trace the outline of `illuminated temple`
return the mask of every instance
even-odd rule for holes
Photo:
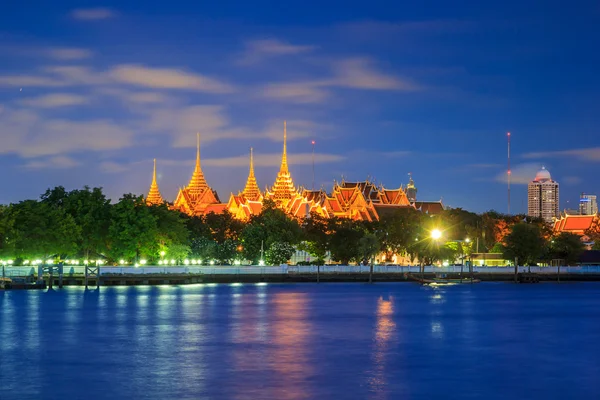
[[[200,216],[213,212],[221,213],[227,210],[237,219],[246,220],[252,216],[260,213],[264,199],[270,199],[287,214],[296,218],[304,218],[315,212],[324,217],[336,217],[370,221],[376,220],[399,209],[413,208],[428,213],[438,213],[444,208],[441,202],[416,202],[416,188],[411,175],[409,185],[405,188],[388,189],[369,180],[358,182],[336,181],[330,194],[322,190],[309,190],[295,187],[288,165],[287,154],[287,129],[284,121],[283,149],[280,168],[273,185],[261,194],[254,172],[253,150],[250,148],[249,171],[244,189],[236,194],[231,193],[227,203],[222,203],[217,194],[208,184],[202,171],[200,156],[200,136],[197,137],[197,149],[195,169],[187,186],[180,188],[175,201],[170,207],[189,215]],[[156,179],[156,162],[155,160],[152,183],[146,201],[148,205],[164,203]]]

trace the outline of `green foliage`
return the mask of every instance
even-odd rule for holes
[[[362,253],[358,244],[365,234],[365,230],[361,223],[351,220],[334,218],[330,221],[328,229],[331,233],[330,246],[331,255],[333,259],[347,265],[351,261],[360,262],[362,257]]]
[[[574,265],[579,261],[579,257],[585,249],[585,247],[578,235],[567,232],[562,232],[552,240],[550,247],[550,255],[552,259],[563,259],[569,265]]]
[[[299,250],[307,251],[310,255],[319,259],[324,259],[329,248],[329,237],[327,229],[328,225],[327,219],[315,213],[311,213],[310,218],[305,218],[302,224],[303,238],[303,242],[298,247]]]
[[[213,245],[213,253],[212,258],[216,259],[220,264],[227,264],[232,262],[236,258],[237,252],[237,243],[232,239],[226,239],[221,243],[216,242],[214,247]]]
[[[214,247],[217,246],[215,242],[208,238],[203,236],[195,238],[191,240],[191,253],[194,258],[198,258],[205,262],[211,259],[215,253]]]
[[[66,213],[63,208],[55,208],[49,204],[32,200],[28,200],[10,206],[4,213],[3,219],[10,222],[5,229],[9,229],[7,236],[7,243],[6,248],[10,249],[10,253],[13,257],[27,259],[56,257],[72,255],[77,251],[77,244],[80,234],[80,229],[71,215]]]
[[[504,247],[502,243],[496,243],[492,248],[490,251],[490,253],[503,253],[504,249]]]
[[[156,235],[155,239],[157,246],[157,254],[152,254],[153,257],[157,257],[161,251],[171,252],[174,246],[186,246],[189,250],[188,241],[189,232],[186,226],[184,216],[178,211],[170,210],[164,202],[163,204],[149,206],[148,209],[156,222]],[[168,256],[170,258],[178,260],[182,258],[175,258]]]
[[[378,253],[380,249],[380,244],[376,234],[368,232],[364,236],[360,238],[358,245],[361,257],[365,261],[370,262],[372,257]]]
[[[137,196],[130,194],[126,194],[111,208],[111,223],[109,229],[108,240],[109,244],[107,254],[110,260],[115,261],[120,259],[133,260],[138,261],[143,258],[153,258],[159,252],[159,247],[156,239],[158,235],[157,220],[145,203],[143,196]]]
[[[273,242],[268,249],[265,254],[266,260],[269,265],[279,265],[284,264],[291,258],[295,251],[293,246],[286,242]]]
[[[535,265],[543,254],[545,246],[545,241],[538,225],[522,222],[513,226],[510,233],[506,237],[503,252],[505,259],[512,260],[516,258],[518,263],[522,265]]]
[[[183,244],[173,244],[168,247],[165,255],[165,259],[171,260],[175,260],[181,262],[186,259],[191,252],[190,246]]]
[[[415,239],[419,236],[422,220],[421,213],[416,210],[410,208],[405,210],[400,210],[392,215],[380,221],[380,225],[378,231],[381,232],[379,239],[381,243],[382,250],[386,251],[389,259],[392,254],[401,254],[414,252],[414,247]]]

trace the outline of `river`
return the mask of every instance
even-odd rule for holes
[[[600,397],[600,283],[580,283],[524,285],[488,283],[427,288],[414,283],[330,284],[205,285],[145,287],[105,287],[98,291],[72,287],[53,291],[0,291],[0,399],[279,399],[588,399]]]

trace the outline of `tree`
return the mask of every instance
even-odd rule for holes
[[[11,222],[12,237],[10,245],[13,256],[20,258],[41,258],[45,260],[51,257],[62,257],[76,253],[80,230],[72,216],[68,214],[61,208],[53,208],[49,204],[32,200],[27,200],[11,206],[4,217]]]
[[[269,265],[279,265],[284,264],[291,258],[295,251],[293,246],[286,242],[273,242],[270,246],[265,255],[266,256],[266,260]]]
[[[552,259],[562,259],[569,265],[574,265],[579,261],[579,257],[585,249],[585,247],[578,235],[567,232],[562,232],[553,239],[550,248],[550,254]]]
[[[158,248],[157,238],[158,234],[156,222],[156,217],[152,215],[150,208],[146,206],[143,196],[136,196],[132,194],[126,194],[111,208],[111,223],[109,229],[109,245],[107,254],[111,261],[122,259],[139,261],[143,257],[152,257],[157,254]]]
[[[536,225],[522,222],[513,226],[511,232],[506,236],[503,251],[504,258],[510,260],[517,259],[517,262],[523,265],[535,265],[540,257],[543,253],[545,245],[545,241],[541,235],[540,228]]]
[[[216,259],[220,264],[229,264],[236,257],[237,253],[237,242],[232,239],[227,238],[221,243],[216,243],[213,247],[213,253],[212,258]]]
[[[52,189],[48,189],[41,197],[41,201],[49,205],[54,208],[61,209],[66,213],[72,216],[79,228],[81,233],[77,241],[78,252],[87,258],[91,255],[103,253],[106,248],[106,239],[108,235],[108,228],[110,224],[110,202],[103,193],[101,188],[95,188],[91,189],[86,185],[83,190],[75,190],[68,192],[61,185]]]
[[[303,241],[298,248],[307,252],[312,256],[323,262],[329,248],[329,237],[327,229],[328,223],[327,219],[314,212],[312,212],[309,218],[305,218],[302,223],[303,237]]]
[[[382,234],[379,235],[382,250],[386,252],[387,259],[390,259],[393,254],[397,254],[410,253],[411,249],[415,242],[415,238],[419,236],[421,221],[421,212],[410,208],[405,210],[398,210],[396,213],[381,220],[379,230]]]
[[[366,233],[359,241],[358,245],[361,256],[364,261],[370,262],[371,258],[378,253],[380,249],[380,245],[379,241],[377,237],[374,233]]]
[[[153,205],[148,207],[151,215],[155,218],[157,231],[156,240],[158,246],[157,251],[159,253],[152,256],[157,256],[161,251],[172,252],[171,247],[176,246],[186,246],[189,250],[188,239],[189,231],[187,229],[183,215],[178,211],[170,210],[165,203],[158,205]]]
[[[358,245],[361,239],[365,234],[364,229],[359,222],[346,219],[337,219],[335,218],[330,221],[330,226],[328,230],[331,232],[330,245],[331,257],[345,265],[352,261],[360,262],[362,257],[361,250]]]
[[[177,262],[181,262],[187,258],[191,251],[190,246],[183,244],[171,244],[168,248],[166,252],[166,259],[172,260],[176,260]]]
[[[212,239],[202,236],[195,238],[191,240],[191,253],[193,257],[198,258],[206,262],[212,258],[215,253],[214,246],[215,248],[216,244]]]

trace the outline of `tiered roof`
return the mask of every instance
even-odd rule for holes
[[[286,121],[284,121],[284,132],[283,151],[281,164],[279,172],[272,188],[268,192],[268,197],[272,199],[280,206],[285,207],[290,200],[298,193],[295,188],[288,168],[287,157],[287,138]]]
[[[553,229],[555,233],[568,232],[580,235],[584,235],[585,231],[598,225],[600,221],[598,215],[570,215],[565,213],[559,218],[555,220],[554,224]]]
[[[220,204],[217,193],[209,187],[204,176],[201,168],[200,155],[200,135],[198,132],[197,137],[197,155],[195,168],[188,186],[180,189],[174,204],[174,208],[191,215],[201,215],[207,213],[208,205]]]
[[[162,197],[157,183],[156,168],[156,159],[154,159],[153,176],[152,182],[146,199],[146,204],[151,205],[162,204],[164,201]]]
[[[253,154],[253,150],[251,147],[250,152],[250,166],[248,178],[244,189],[242,193],[245,198],[251,201],[257,201],[262,200],[262,195],[256,180],[254,172]]]

